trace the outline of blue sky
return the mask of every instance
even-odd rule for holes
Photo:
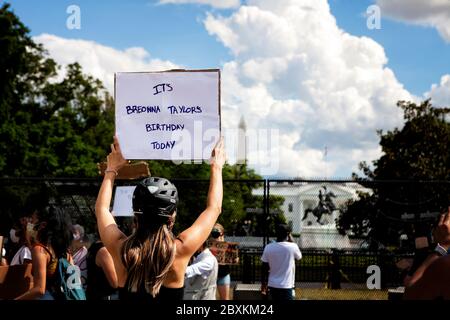
[[[138,46],[143,47],[154,57],[163,58],[188,67],[203,68],[217,67],[221,62],[229,59],[228,51],[223,46],[207,33],[202,24],[201,20],[211,8],[197,5],[155,5],[156,2],[147,0],[133,0],[127,1],[115,0],[83,1],[50,0],[36,1],[17,0],[11,2],[15,11],[24,22],[30,27],[32,35],[48,33],[67,38],[79,38],[95,41],[119,49]],[[81,10],[81,30],[70,30],[66,28],[66,8],[72,4],[77,4]]]
[[[214,8],[219,3],[239,3],[239,0],[164,0],[178,4],[158,4],[156,0],[98,0],[94,1],[82,0],[12,0],[12,8],[31,30],[31,35],[48,49],[52,57],[63,66],[77,60],[85,71],[101,79],[108,90],[112,91],[114,72],[164,70],[179,66],[189,69],[220,68],[222,72],[222,124],[224,128],[234,129],[242,116],[246,119],[249,129],[277,129],[279,134],[278,144],[269,150],[258,150],[253,167],[260,171],[264,158],[277,160],[276,171],[266,175],[316,177],[348,177],[357,170],[359,161],[371,162],[382,155],[376,130],[390,130],[403,125],[402,114],[395,105],[398,100],[421,100],[429,96],[439,106],[450,105],[450,4],[437,11],[432,2],[411,0],[241,0],[240,5],[224,9]],[[368,30],[365,13],[367,8],[375,3],[381,8],[381,29]],[[67,7],[74,4],[81,8],[81,30],[71,30],[66,27]],[[179,3],[208,1],[213,6],[194,3]]]
[[[216,67],[231,59],[230,51],[206,31],[202,22],[208,11],[226,16],[233,10],[218,10],[205,5],[191,4],[179,4],[157,5],[155,0],[102,0],[90,1],[44,0],[38,1],[14,0],[9,2],[22,20],[31,30],[32,35],[47,33],[69,38],[92,40],[105,45],[120,49],[137,46],[144,47],[153,57],[166,59],[189,68],[209,68]],[[382,45],[389,60],[388,65],[409,91],[416,95],[420,95],[429,90],[432,83],[437,83],[442,75],[450,72],[450,44],[445,42],[434,28],[412,25],[387,19],[382,17],[382,29],[369,30],[366,26],[365,10],[374,0],[330,0],[329,4],[339,27],[354,35],[370,37]],[[67,17],[66,8],[72,4],[77,4],[81,9],[81,30],[70,30],[65,27]]]

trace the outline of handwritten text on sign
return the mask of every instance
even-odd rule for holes
[[[220,134],[219,77],[219,70],[206,70],[202,71],[185,71],[145,73],[116,73],[115,85],[116,111],[116,131],[125,159],[151,159],[174,160],[208,159],[212,149]]]
[[[210,250],[217,259],[219,264],[223,265],[228,264],[239,264],[239,243],[235,242],[228,242],[211,240],[208,244]]]

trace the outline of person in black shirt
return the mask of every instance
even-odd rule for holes
[[[88,272],[87,283],[87,288],[86,292],[88,300],[112,300],[117,291],[118,283],[113,261],[111,256],[101,241],[97,241],[90,246],[87,257],[87,268]]]

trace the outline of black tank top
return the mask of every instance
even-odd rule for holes
[[[219,265],[218,268],[218,278],[222,278],[230,274],[230,266],[228,265]]]
[[[96,242],[90,246],[88,251],[87,262],[88,275],[87,280],[87,287],[86,291],[87,299],[92,300],[101,300],[115,293],[116,289],[112,288],[109,283],[106,277],[102,268],[96,265],[95,260],[96,260],[96,256],[99,250],[104,247],[103,242]]]

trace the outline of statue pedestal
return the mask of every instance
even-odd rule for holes
[[[358,244],[353,243],[347,236],[340,235],[336,227],[336,220],[339,214],[337,209],[330,214],[325,214],[321,216],[320,223],[317,222],[317,218],[310,214],[302,221],[299,243],[299,247],[305,249],[351,249],[358,248]]]
[[[320,226],[304,226],[300,235],[299,246],[302,249],[330,249],[334,248],[339,249],[351,249],[357,247],[351,243],[347,236],[340,235],[338,231],[334,225],[326,225]]]

